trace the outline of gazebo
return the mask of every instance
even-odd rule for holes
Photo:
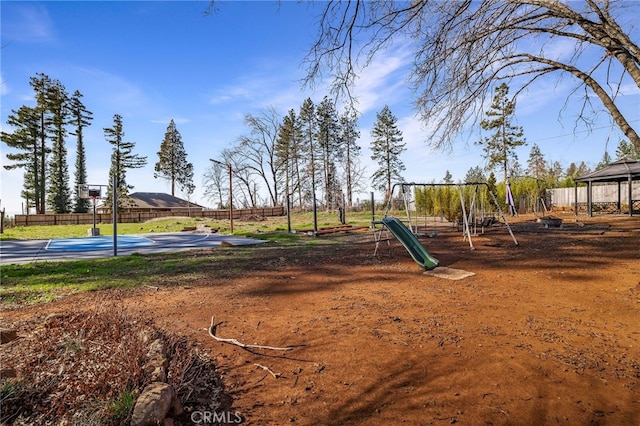
[[[593,213],[593,183],[617,183],[617,211],[621,213],[622,199],[622,194],[621,187],[623,182],[628,182],[627,187],[629,206],[629,216],[633,216],[634,211],[640,212],[640,198],[633,200],[633,180],[640,181],[640,161],[634,160],[623,159],[612,163],[606,167],[575,179],[575,211],[577,216],[578,210],[578,205],[577,201],[578,191],[578,183],[587,183],[588,187],[587,192],[587,212],[590,217]]]

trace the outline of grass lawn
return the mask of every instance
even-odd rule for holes
[[[231,247],[195,254],[191,251],[143,255],[137,254],[120,257],[73,261],[45,262],[17,265],[2,265],[0,279],[0,307],[13,307],[50,301],[74,293],[112,288],[126,288],[152,284],[159,279],[170,279],[172,283],[188,282],[195,275],[212,269],[223,270],[233,273],[234,269],[229,268],[230,263],[246,260],[253,255],[255,248]],[[331,243],[331,238],[309,238],[303,233],[287,233],[287,217],[274,217],[261,220],[234,220],[234,235],[270,240],[263,248],[295,245],[309,249],[320,244]],[[181,218],[156,219],[145,223],[118,224],[118,234],[122,235],[161,232],[178,232],[187,227],[205,225],[224,233],[229,233],[229,221],[213,221],[200,218]],[[38,239],[86,237],[88,225],[59,225],[55,226],[37,226],[6,228],[1,240],[18,239]],[[311,213],[292,214],[291,225],[294,230],[313,229],[313,218]],[[368,226],[371,220],[369,212],[347,214],[348,225]],[[339,225],[336,213],[318,213],[318,224],[319,228]],[[113,235],[113,224],[99,224],[101,235]],[[239,267],[234,270],[239,273],[244,269]]]

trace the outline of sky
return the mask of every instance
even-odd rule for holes
[[[298,111],[306,97],[318,104],[327,93],[328,81],[321,81],[314,89],[304,88],[300,81],[306,76],[303,60],[317,34],[317,19],[323,2],[218,1],[216,14],[204,15],[209,1],[1,1],[0,129],[12,131],[6,123],[10,111],[35,104],[29,79],[40,72],[60,81],[70,94],[79,89],[86,108],[93,113],[93,124],[84,130],[89,184],[107,185],[112,146],[105,141],[103,128],[112,127],[114,114],[122,115],[126,140],[136,143],[134,153],[147,157],[147,167],[126,172],[133,192],[170,192],[170,183],[153,177],[157,154],[170,120],[174,120],[194,169],[195,192],[191,200],[207,207],[216,204],[203,193],[203,175],[223,149],[231,147],[240,136],[250,134],[243,120],[247,114],[258,115],[271,106],[283,116],[291,109]],[[406,167],[404,181],[441,182],[448,170],[455,180],[462,180],[470,168],[485,165],[481,148],[473,143],[487,135],[473,127],[456,138],[451,151],[435,151],[428,147],[426,125],[418,120],[413,105],[415,98],[406,81],[413,57],[401,40],[384,51],[360,74],[353,92],[358,98],[361,159],[369,177],[378,167],[370,157],[371,130],[377,115],[387,104],[396,118],[408,150],[400,156]],[[514,124],[522,126],[528,145],[517,150],[518,160],[525,167],[533,143],[539,146],[547,161],[558,161],[564,167],[583,161],[592,168],[601,160],[606,149],[615,158],[615,148],[623,136],[595,98],[596,111],[591,131],[574,121],[577,106],[566,102],[568,92],[575,86],[569,76],[559,80],[554,76],[541,80],[518,98]],[[23,213],[22,171],[0,169],[0,206],[10,215]],[[634,128],[640,128],[640,93],[637,86],[626,84],[618,102]],[[75,140],[71,136],[67,141],[71,185],[75,160]],[[7,165],[7,145],[1,144],[0,164]],[[368,184],[358,198],[368,200],[371,189]]]

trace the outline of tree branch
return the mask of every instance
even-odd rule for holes
[[[214,318],[216,317],[212,316],[211,320],[211,324],[208,330],[210,336],[214,339],[219,342],[224,343],[235,345],[247,350],[259,349],[281,351],[289,351],[294,349],[298,346],[278,347],[246,344],[242,343],[235,339],[231,338],[221,338],[216,336],[216,329],[219,324],[215,324]]]

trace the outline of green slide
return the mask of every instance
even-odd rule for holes
[[[392,217],[382,219],[382,222],[395,237],[405,247],[412,257],[419,265],[427,270],[434,269],[439,265],[439,261],[433,257],[428,252],[411,231],[399,220],[393,217]]]

